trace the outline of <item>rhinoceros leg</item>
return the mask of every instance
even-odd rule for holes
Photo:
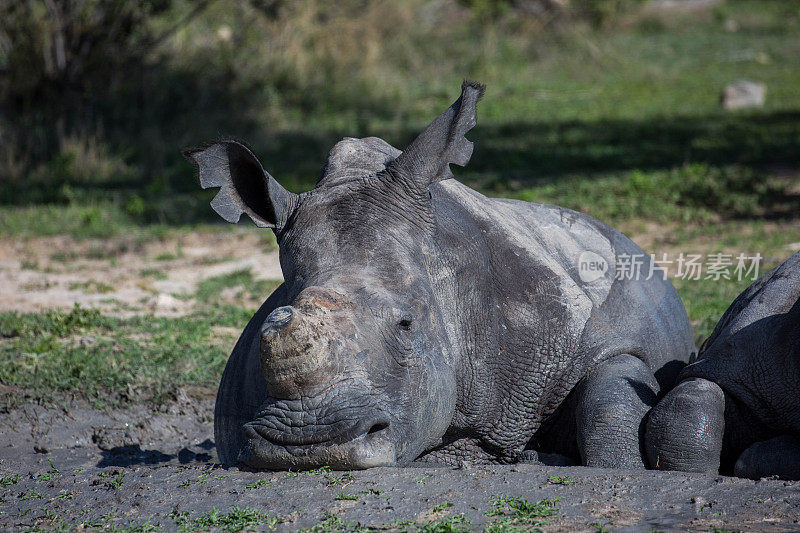
[[[741,454],[734,467],[734,474],[738,477],[743,477],[753,479],[759,479],[763,477],[776,476],[781,479],[794,480],[800,479],[800,438],[790,435],[783,435],[769,440],[757,442],[750,446]]]
[[[621,468],[644,468],[645,464],[641,450],[644,422],[647,413],[656,402],[659,386],[652,372],[646,364],[634,356],[623,354],[607,360],[592,370],[581,385],[576,412],[578,449],[583,464],[589,466]]]
[[[713,382],[699,378],[691,378],[683,381],[667,394],[649,414],[645,438],[645,448],[649,464],[652,468],[664,470],[677,470],[691,472],[718,473],[725,428],[725,396],[721,388]]]
[[[241,426],[253,419],[259,407],[265,400],[267,396],[266,384],[260,371],[259,354],[253,349],[253,341],[268,315],[276,308],[284,304],[285,292],[282,284],[267,300],[249,322],[236,344],[226,365],[217,394],[214,417],[214,429],[217,452],[220,462],[225,465],[232,465],[236,463],[239,452],[244,442]]]

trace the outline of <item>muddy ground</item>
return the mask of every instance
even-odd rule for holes
[[[376,529],[437,531],[538,529],[550,531],[800,531],[800,483],[769,479],[756,481],[716,476],[658,472],[629,472],[577,467],[547,467],[538,465],[386,468],[351,473],[320,471],[310,473],[254,472],[218,466],[213,439],[213,386],[178,390],[175,400],[155,411],[142,405],[116,410],[96,410],[83,400],[67,398],[43,406],[23,399],[0,409],[0,530],[153,530],[248,529],[290,531],[307,528],[317,531],[355,530],[368,526]],[[275,247],[256,232],[238,231],[189,233],[146,240],[131,237],[101,241],[56,237],[0,240],[0,310],[34,311],[56,307],[71,307],[75,302],[120,316],[141,313],[179,315],[189,312],[194,304],[191,296],[201,279],[249,268],[257,279],[280,279]],[[4,398],[25,392],[0,389]],[[260,301],[245,301],[240,304],[255,308]],[[647,244],[647,233],[637,239]]]
[[[209,527],[288,531],[317,527],[316,532],[367,527],[393,530],[423,528],[428,531],[451,531],[454,526],[480,531],[488,524],[513,521],[512,508],[493,498],[526,498],[530,503],[552,500],[546,516],[517,522],[518,527],[537,527],[544,531],[641,531],[708,530],[800,531],[800,483],[768,479],[755,481],[717,476],[646,471],[632,472],[579,467],[546,467],[538,465],[386,468],[355,472],[253,472],[217,465],[211,420],[213,397],[187,396],[156,414],[142,408],[102,413],[77,402],[56,408],[27,405],[3,413],[1,423],[0,472],[0,528],[13,530],[30,528],[61,529],[197,530]],[[445,524],[451,529],[430,529]]]

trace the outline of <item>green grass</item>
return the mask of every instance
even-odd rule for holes
[[[149,267],[140,271],[140,276],[144,278],[152,278],[156,280],[165,280],[168,276],[161,270],[157,268]]]
[[[340,485],[346,486],[352,482],[356,478],[352,472],[345,472],[338,475],[330,472],[324,473],[326,480],[327,486],[334,487]],[[316,472],[313,470],[307,472],[311,473]]]
[[[60,394],[77,393],[102,405],[115,405],[131,401],[161,402],[177,387],[190,385],[215,386],[235,340],[231,335],[221,336],[212,333],[212,326],[219,325],[242,327],[253,311],[249,310],[209,308],[183,318],[163,318],[143,315],[124,319],[105,316],[94,310],[76,306],[70,311],[53,310],[41,313],[0,312],[0,383],[25,389],[27,394],[40,398],[57,398]],[[83,346],[75,340],[80,336],[92,336],[98,342]]]
[[[192,521],[189,530],[198,531],[212,530],[219,531],[236,532],[244,530],[250,530],[258,526],[263,526],[270,530],[275,528],[280,523],[280,519],[262,511],[248,507],[241,508],[237,506],[234,506],[226,513],[221,512],[215,508]]]
[[[327,511],[318,523],[309,528],[298,530],[303,533],[366,533],[372,530],[366,527],[362,527],[359,523],[353,522],[346,523],[342,518]]]
[[[202,484],[206,483],[211,475],[211,469],[209,468],[197,475],[197,477],[193,479],[188,479],[181,482],[178,486],[181,487],[186,487],[194,485]]]
[[[114,287],[106,283],[93,280],[89,280],[90,281],[73,282],[69,284],[69,290],[78,291],[95,294],[106,294],[115,291]]]
[[[158,523],[151,523],[152,518],[150,516],[147,520],[140,522],[134,520],[130,520],[122,525],[116,526],[112,525],[109,530],[116,533],[149,533],[163,530]]]
[[[450,502],[445,502],[447,503],[440,504],[434,507],[431,512],[433,513],[437,513],[454,506],[454,504]]]
[[[175,253],[168,252],[164,252],[164,253],[157,254],[154,258],[154,260],[159,261],[172,261],[177,259],[180,258],[180,255]]]
[[[492,508],[484,514],[492,519],[484,531],[494,533],[519,531],[523,528],[534,528],[550,523],[545,519],[558,515],[557,500],[551,500],[545,499],[530,503],[527,499],[519,497],[495,496],[491,500]]]
[[[255,280],[250,269],[240,269],[227,274],[211,277],[200,282],[195,293],[195,298],[201,302],[212,302],[219,296],[220,292],[226,289],[239,288],[237,297],[264,298],[277,288],[281,282],[274,280]]]
[[[20,475],[16,474],[15,475],[11,475],[0,477],[0,486],[8,486],[16,484],[19,482],[19,476]]]
[[[470,527],[471,520],[463,514],[460,514],[424,523],[418,525],[415,531],[418,533],[466,533],[472,530]]]
[[[272,482],[264,478],[260,478],[255,481],[250,483],[244,487],[249,490],[262,488],[270,484]]]
[[[135,221],[111,203],[100,203],[95,205],[91,204],[55,205],[38,205],[22,207],[4,206],[0,207],[0,235],[9,236],[49,236],[69,234],[81,238],[106,238],[122,234],[125,230],[134,226]]]
[[[595,533],[611,533],[611,529],[609,527],[613,523],[608,521],[597,521],[590,524],[594,529]]]
[[[674,279],[672,281],[683,301],[693,327],[695,342],[698,347],[710,335],[718,321],[739,293],[753,282],[748,280],[739,282],[734,280],[701,281]]]
[[[495,193],[524,200],[558,205],[587,213],[610,224],[639,219],[687,224],[703,223],[720,218],[733,219],[758,216],[766,212],[773,212],[792,198],[785,190],[795,183],[788,183],[745,167],[717,167],[699,163],[662,171],[645,171],[637,170],[620,173],[599,174],[591,180],[578,177],[568,177],[556,182],[528,187],[515,192],[508,190]]]
[[[104,481],[103,482],[104,485],[113,490],[118,490],[122,486],[125,476],[125,472],[113,471],[111,472],[100,472],[99,475]]]
[[[29,488],[19,497],[24,500],[35,499],[42,499],[46,496],[44,494],[37,492],[32,488]]]
[[[160,239],[171,235],[184,233],[189,230],[208,232],[231,231],[231,226],[221,223],[205,200],[198,209],[201,213],[188,219],[187,224],[151,222],[141,217],[129,215],[112,200],[102,199],[96,201],[76,200],[66,204],[36,204],[21,206],[0,205],[0,236],[28,238],[68,235],[76,239],[105,239],[123,237],[138,242]],[[98,247],[88,251],[86,257],[90,259],[109,259],[113,253]],[[274,245],[274,238],[269,230],[260,230],[251,225],[242,224],[240,228],[263,232],[266,246]],[[77,259],[79,254],[62,253],[53,260],[66,261]],[[170,259],[179,256],[175,252]]]

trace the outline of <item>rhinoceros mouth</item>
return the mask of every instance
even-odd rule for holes
[[[305,446],[325,444],[333,445],[346,443],[355,439],[386,430],[389,426],[389,421],[382,417],[373,417],[360,420],[353,423],[339,422],[321,428],[305,427],[303,432],[297,434],[277,429],[273,426],[258,420],[245,424],[245,433],[254,433],[270,443],[282,446]]]
[[[291,444],[298,440],[289,438],[284,435],[277,435],[271,428],[267,428],[256,422],[247,423],[243,427],[245,442],[238,456],[238,461],[251,468],[276,470],[293,469],[306,469],[328,466],[335,469],[362,469],[380,466],[390,466],[396,464],[397,458],[395,446],[391,438],[391,427],[385,418],[369,418],[361,421],[330,439],[304,439],[303,444]]]

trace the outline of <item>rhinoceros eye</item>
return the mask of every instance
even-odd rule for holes
[[[412,322],[412,318],[409,316],[404,316],[398,323],[398,327],[403,330],[405,331],[409,331],[411,330]]]

